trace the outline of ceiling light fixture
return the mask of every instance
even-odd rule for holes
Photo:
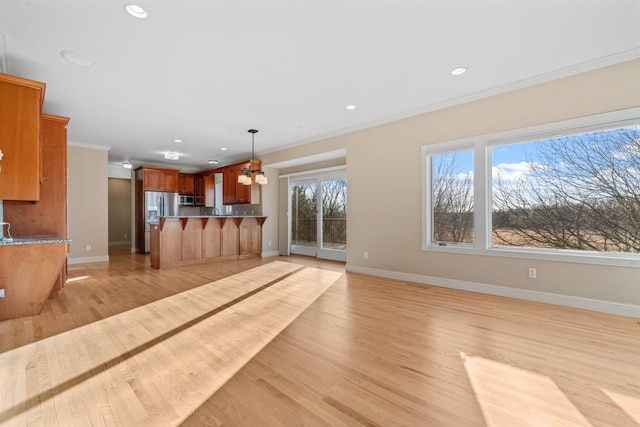
[[[220,163],[219,160],[215,160],[211,159],[213,160],[208,160],[208,162],[206,163],[211,164],[218,164]]]
[[[250,169],[243,169],[241,173],[238,177],[238,183],[245,185],[252,185],[251,175],[255,175],[255,182],[261,185],[267,184],[267,178],[262,170],[258,169],[254,169],[254,137],[258,130],[253,129],[249,129],[248,132],[252,134],[252,154],[250,166]]]
[[[227,151],[227,148],[225,147],[223,147],[219,149],[222,151]]]
[[[460,68],[456,68],[451,71],[451,75],[456,76],[464,74],[467,71],[466,68],[462,67],[458,67]]]
[[[125,6],[125,8],[126,12],[133,17],[139,19],[144,19],[148,17],[148,14],[145,9],[144,10],[141,6],[134,4],[129,4]]]
[[[354,105],[347,105],[346,108],[348,110],[355,110],[357,107]]]
[[[95,64],[94,60],[88,56],[80,53],[69,50],[64,50],[60,52],[60,53],[63,58],[72,63],[78,65],[87,66],[91,66]]]
[[[127,161],[124,161],[122,164],[123,167],[127,169],[131,169],[132,167],[132,166],[131,162]]]
[[[174,139],[173,141],[176,143],[181,143],[184,142],[180,139]]]
[[[179,154],[174,152],[168,152],[164,153],[164,159],[175,160],[179,160]]]

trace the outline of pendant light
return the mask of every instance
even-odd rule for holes
[[[250,169],[242,169],[241,173],[238,177],[238,183],[245,185],[252,185],[251,175],[255,175],[255,182],[261,185],[264,185],[268,183],[267,178],[262,170],[258,169],[254,169],[254,137],[258,130],[253,129],[249,129],[248,132],[252,134],[252,154],[250,166]]]

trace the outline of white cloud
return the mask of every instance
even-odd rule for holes
[[[499,179],[503,182],[515,182],[524,179],[529,175],[532,168],[532,163],[523,161],[518,163],[502,163],[497,165],[492,168],[492,179]]]
[[[472,170],[470,171],[466,172],[468,173],[461,172],[456,175],[456,179],[462,181],[464,181],[468,179],[472,181],[473,181],[474,177],[474,171]]]

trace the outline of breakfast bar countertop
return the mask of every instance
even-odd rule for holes
[[[60,243],[67,243],[71,242],[71,239],[66,238],[59,236],[42,235],[44,236],[15,237],[10,240],[4,239],[0,240],[0,246],[21,245],[41,244]]]

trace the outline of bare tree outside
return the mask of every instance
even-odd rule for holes
[[[292,244],[304,246],[315,246],[317,241],[317,188],[316,184],[299,184],[292,187],[292,195],[291,199],[292,207],[292,228],[291,233]]]
[[[519,164],[523,172],[515,179],[510,178],[501,165],[494,165],[493,194],[493,245],[615,252],[640,253],[640,127],[629,127],[610,131],[597,132],[520,144],[524,158]]]
[[[347,204],[347,183],[346,179],[322,181],[322,211],[323,248],[346,250]]]
[[[473,219],[474,197],[472,159],[473,155],[471,150],[432,155],[432,192],[431,196],[432,206],[432,241],[442,243],[452,242],[461,243],[473,243]],[[468,165],[470,157],[472,165]]]

